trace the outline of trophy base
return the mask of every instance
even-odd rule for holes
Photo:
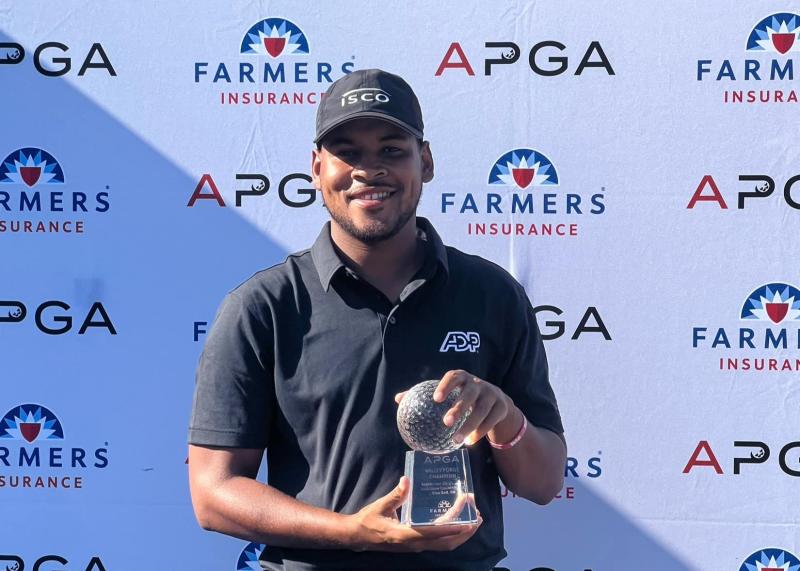
[[[405,467],[405,476],[409,478],[411,487],[409,497],[401,509],[401,523],[412,526],[447,525],[465,525],[477,523],[478,519],[468,453],[463,447],[452,452],[441,454],[433,454],[417,451],[406,452]]]

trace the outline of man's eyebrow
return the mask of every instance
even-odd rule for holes
[[[397,132],[399,133],[394,133],[388,134],[382,137],[381,137],[380,141],[390,141],[395,140],[404,141],[408,138],[406,134]]]
[[[350,145],[355,144],[353,140],[343,135],[340,135],[333,138],[325,144],[330,146],[343,145]],[[383,136],[379,139],[380,142],[395,141],[405,141],[408,137],[405,133],[397,132],[395,133],[390,133]]]
[[[327,142],[328,145],[347,144],[352,144],[352,140],[351,140],[346,137],[342,136],[339,136]]]

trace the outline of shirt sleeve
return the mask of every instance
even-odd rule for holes
[[[509,341],[509,346],[514,348],[506,374],[502,377],[501,387],[523,413],[531,424],[547,429],[558,434],[563,433],[563,427],[556,399],[550,383],[547,360],[543,343],[530,301],[522,286],[518,286],[516,298],[518,303],[510,309],[513,336]]]
[[[196,372],[196,381],[188,439],[190,444],[230,447],[266,448],[270,427],[276,406],[273,371],[273,336],[268,314],[256,316],[236,292],[230,292],[222,302],[206,341]]]

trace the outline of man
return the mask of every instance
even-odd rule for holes
[[[415,215],[423,184],[433,179],[434,167],[430,146],[423,139],[423,122],[418,100],[404,79],[379,70],[360,70],[332,83],[318,110],[311,174],[331,217],[311,249],[290,256],[284,262],[254,275],[225,298],[212,327],[199,365],[190,433],[190,482],[195,514],[203,528],[266,544],[261,566],[272,570],[377,569],[489,570],[505,556],[499,475],[513,493],[539,503],[548,503],[561,488],[566,454],[559,414],[549,382],[543,345],[524,289],[497,265],[444,246],[428,221]],[[399,524],[396,512],[409,494],[409,482],[402,477],[405,447],[395,423],[396,407],[408,387],[430,378],[442,379],[433,398],[441,402],[454,388],[461,388],[460,398],[442,420],[450,426],[465,409],[472,412],[456,436],[468,446],[478,508],[483,519],[476,524],[413,528]],[[268,484],[254,480],[266,448]]]

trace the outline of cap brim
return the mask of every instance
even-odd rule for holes
[[[317,144],[327,135],[337,128],[346,123],[361,118],[372,118],[382,120],[400,127],[418,139],[423,139],[423,133],[417,129],[408,124],[389,115],[374,111],[357,111],[352,114],[342,118],[325,128],[322,132],[317,134],[314,143]]]

